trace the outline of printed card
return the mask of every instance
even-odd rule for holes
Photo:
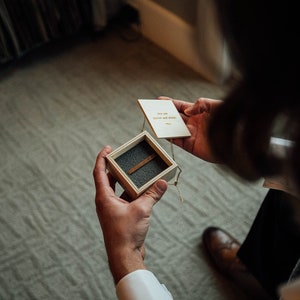
[[[189,137],[191,135],[188,129],[176,108],[172,100],[165,100],[143,99],[138,99],[138,102],[148,122],[157,138],[165,138],[169,139],[174,138]]]

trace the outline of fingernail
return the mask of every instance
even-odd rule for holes
[[[163,180],[158,180],[160,181],[157,181],[156,185],[158,189],[162,192],[165,192],[167,189],[167,182]]]
[[[184,114],[188,116],[188,114],[189,116],[192,110],[192,107],[190,107],[184,110]]]

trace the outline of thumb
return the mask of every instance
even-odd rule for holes
[[[167,181],[160,179],[153,184],[140,198],[141,199],[146,200],[150,202],[152,206],[156,204],[161,198],[167,189],[168,187]]]
[[[207,98],[199,98],[193,105],[187,108],[184,112],[186,115],[190,116],[203,113],[204,112],[209,112],[210,108],[210,106]]]

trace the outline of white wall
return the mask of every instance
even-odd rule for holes
[[[207,80],[217,84],[222,84],[229,76],[231,70],[225,45],[219,34],[215,21],[213,0],[194,0],[198,5],[194,8],[196,15],[196,19],[195,24],[188,22],[181,17],[165,7],[158,4],[157,2],[164,1],[169,3],[172,0],[127,0],[127,2],[138,10],[140,14],[142,33],[152,41],[167,51],[200,74]],[[180,8],[188,7],[187,2],[193,0],[181,0],[186,5],[181,5]]]

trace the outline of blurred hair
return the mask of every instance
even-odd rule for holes
[[[300,87],[298,80],[298,74],[300,70],[300,53],[298,43],[300,27],[296,1],[244,0],[216,0],[216,8],[219,18],[220,26],[229,47],[230,55],[241,76],[225,99],[213,118],[209,128],[209,136],[212,148],[216,156],[236,173],[246,179],[255,180],[263,176],[279,174],[286,168],[290,171],[299,188],[300,186]],[[294,141],[295,145],[287,157],[278,157],[269,149],[270,139],[276,130],[280,136]]]

